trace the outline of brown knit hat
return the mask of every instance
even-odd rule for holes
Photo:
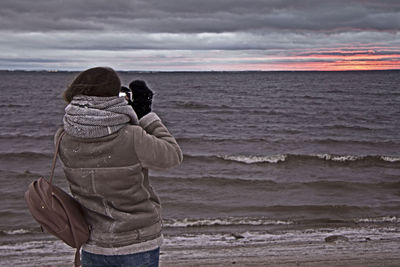
[[[84,95],[106,97],[114,96],[118,96],[120,90],[121,84],[120,80],[116,72],[112,68],[104,67],[95,67],[82,72],[78,75],[64,92],[63,97],[68,103],[72,101],[73,97],[77,95]]]

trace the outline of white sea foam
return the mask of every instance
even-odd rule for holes
[[[8,235],[12,235],[25,234],[30,232],[29,230],[25,229],[18,229],[14,230],[9,230],[3,231],[4,233]]]
[[[398,157],[382,156],[365,156],[345,155],[340,155],[322,154],[316,154],[318,155],[313,155],[321,159],[334,161],[343,162],[353,161],[366,159],[369,158],[373,158],[382,160],[388,162],[399,162],[400,160],[400,158]]]
[[[380,158],[385,161],[390,162],[400,162],[400,158],[396,157],[382,156]]]
[[[288,160],[299,160],[304,159],[315,158],[328,161],[341,162],[352,162],[360,160],[372,159],[381,160],[388,162],[400,162],[400,157],[374,155],[370,156],[366,155],[340,155],[330,154],[326,153],[327,154],[289,154],[267,155],[263,156],[249,155],[217,155],[216,157],[229,161],[233,161],[247,164],[262,163],[275,163],[284,162]]]
[[[287,156],[285,155],[280,155],[260,156],[249,156],[241,155],[235,156],[226,155],[222,156],[217,156],[220,158],[224,158],[222,159],[240,162],[248,164],[259,163],[267,162],[270,163],[276,163],[285,161]]]
[[[226,225],[224,226],[231,225],[287,225],[294,223],[292,221],[274,220],[255,218],[243,218],[227,217],[229,218],[201,219],[190,219],[186,218],[182,219],[168,219],[164,221],[164,225],[168,227],[194,227],[205,226]]]
[[[342,162],[351,161],[355,161],[362,158],[362,157],[355,156],[351,155],[340,155],[322,154],[317,154],[315,156],[321,159],[335,161]]]
[[[9,255],[7,256],[15,255],[19,255],[22,253],[37,254],[43,254],[45,255],[49,253],[49,251],[64,251],[68,252],[68,251],[72,252],[71,248],[59,240],[44,240],[40,241],[30,241],[12,244],[12,243],[8,244],[0,245],[0,255],[2,256]]]
[[[366,241],[366,239],[376,240],[385,239],[392,240],[400,238],[400,234],[393,228],[382,228],[378,229],[364,228],[337,228],[337,229],[323,228],[319,229],[291,230],[285,231],[281,231],[274,233],[255,231],[247,231],[231,233],[203,233],[199,234],[193,233],[184,234],[177,236],[166,236],[164,244],[168,247],[184,247],[189,248],[201,246],[207,247],[220,246],[232,246],[256,244],[258,245],[283,244],[290,242],[302,242],[307,243],[312,242],[316,242],[325,244],[325,238],[331,236],[342,236],[346,239],[352,242],[359,242]]]
[[[367,223],[381,223],[385,222],[394,223],[400,223],[400,218],[399,218],[395,216],[383,216],[385,217],[369,218],[362,218],[355,220],[356,222]]]

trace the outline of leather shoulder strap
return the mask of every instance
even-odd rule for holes
[[[62,137],[64,136],[65,132],[66,131],[62,130],[57,139],[57,141],[55,147],[55,151],[52,163],[50,178],[49,179],[50,185],[52,185],[52,181],[54,176],[54,172],[56,164],[56,163],[58,152]]]

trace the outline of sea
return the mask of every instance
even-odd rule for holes
[[[182,148],[184,159],[180,166],[166,171],[150,171],[152,185],[160,196],[163,205],[164,237],[161,259],[171,259],[175,257],[206,257],[200,247],[224,248],[223,253],[236,246],[270,247],[281,242],[289,242],[321,240],[331,235],[344,236],[349,240],[400,239],[400,71],[351,71],[347,72],[118,72],[124,85],[136,79],[145,80],[154,93],[152,110],[158,114]],[[2,266],[70,266],[75,251],[41,230],[28,211],[23,196],[29,184],[40,176],[48,177],[54,149],[53,141],[56,130],[61,126],[66,104],[62,98],[62,93],[78,72],[18,71],[0,71],[0,231],[0,261]],[[60,162],[56,167],[55,183],[68,190]]]

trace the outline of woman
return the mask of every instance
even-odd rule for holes
[[[119,97],[121,83],[115,71],[109,68],[97,67],[81,72],[64,93],[64,99],[69,103],[65,110],[64,127],[56,133],[56,140],[64,130],[65,134],[60,143],[59,153],[71,192],[84,208],[86,217],[91,229],[89,241],[82,247],[82,267],[101,266],[158,266],[159,258],[159,249],[162,241],[160,200],[151,187],[148,176],[148,169],[166,169],[180,164],[182,160],[182,153],[176,141],[149,106],[141,109],[149,111],[139,119],[124,97]],[[151,105],[151,100],[143,103],[143,105]]]

